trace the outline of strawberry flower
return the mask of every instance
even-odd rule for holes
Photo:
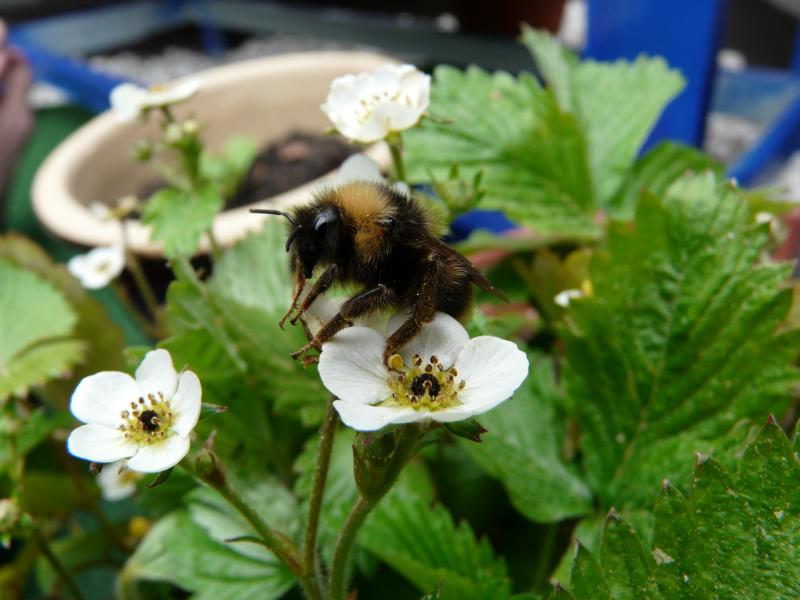
[[[71,396],[70,409],[73,415],[85,424],[72,431],[67,441],[67,449],[73,456],[100,463],[111,463],[125,459],[128,468],[134,471],[153,473],[164,471],[175,465],[188,453],[190,442],[189,436],[198,421],[201,407],[201,388],[199,378],[190,370],[177,375],[168,351],[160,349],[148,353],[136,371],[135,378],[123,372],[102,372],[83,378]]]
[[[114,114],[122,121],[128,122],[134,120],[149,109],[165,107],[182,102],[189,99],[199,90],[200,84],[199,79],[188,79],[177,83],[151,85],[147,89],[131,83],[124,83],[117,86],[111,91],[109,99]]]
[[[333,403],[343,423],[359,431],[375,431],[389,425],[428,420],[440,422],[453,422],[468,419],[491,409],[508,399],[527,376],[529,365],[527,357],[513,342],[490,336],[482,336],[471,339],[458,321],[445,313],[437,313],[435,319],[423,327],[421,333],[390,359],[388,368],[383,364],[384,335],[368,327],[355,326],[340,332],[330,341],[323,345],[319,363],[319,373],[323,383],[338,399]],[[406,315],[397,315],[389,321],[389,332],[395,330],[405,319]]]
[[[327,98],[321,108],[342,136],[359,142],[370,143],[386,138],[390,133],[408,129],[416,125],[428,107],[430,95],[430,77],[411,65],[385,65],[373,73],[363,73],[339,77],[333,81]]]
[[[78,279],[83,287],[87,289],[98,289],[106,286],[121,273],[125,266],[125,255],[122,246],[116,245],[95,248],[85,254],[73,256],[67,263],[67,269],[74,277]]]

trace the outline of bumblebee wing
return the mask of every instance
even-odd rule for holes
[[[468,266],[467,269],[469,279],[473,284],[507,302],[509,301],[506,295],[500,290],[494,286],[490,282],[481,271],[480,271],[469,261],[464,259]]]
[[[440,251],[450,254],[457,257],[466,273],[468,278],[471,283],[498,297],[507,302],[509,301],[507,297],[502,291],[495,287],[475,265],[465,257],[452,248],[441,242],[439,242]]]

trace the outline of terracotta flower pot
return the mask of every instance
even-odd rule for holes
[[[334,78],[345,74],[373,70],[395,59],[383,55],[361,52],[321,52],[292,54],[237,63],[209,70],[200,74],[202,88],[195,97],[174,109],[178,117],[194,114],[203,126],[203,136],[210,151],[219,151],[230,136],[246,135],[262,147],[296,129],[321,132],[330,126],[320,107]],[[154,173],[150,167],[132,162],[129,149],[134,141],[143,137],[156,138],[156,123],[122,123],[111,113],[103,113],[77,130],[53,151],[38,171],[33,186],[33,205],[37,216],[47,229],[61,238],[88,247],[113,244],[122,241],[119,225],[99,220],[87,207],[93,202],[112,203],[153,181]],[[249,206],[222,212],[214,221],[214,234],[221,244],[227,246],[259,226],[261,219],[249,213]],[[148,227],[129,219],[126,226],[131,249],[140,255],[154,257],[161,256],[160,244],[151,241]],[[307,201],[313,188],[330,174],[287,192],[259,201],[258,206],[281,208]],[[365,152],[385,168],[391,157],[385,144],[379,143],[368,148]],[[200,251],[209,249],[205,239]]]

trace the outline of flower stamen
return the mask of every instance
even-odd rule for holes
[[[139,397],[137,402],[130,402],[132,411],[124,410],[120,413],[123,423],[117,428],[125,433],[125,437],[142,444],[149,444],[163,439],[168,436],[173,417],[169,401],[165,400],[162,391],[156,394],[150,393],[146,397]]]
[[[412,357],[411,365],[407,366],[399,353],[391,356],[388,363],[390,368],[388,385],[392,391],[392,397],[384,401],[383,405],[411,406],[416,410],[440,410],[462,404],[457,396],[456,381],[453,373],[454,369],[446,370],[437,356],[431,356],[427,363],[423,365],[423,359],[418,354]]]

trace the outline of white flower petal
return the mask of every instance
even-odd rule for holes
[[[385,341],[382,335],[372,329],[355,326],[340,332],[330,341],[323,345],[318,368],[320,378],[327,389],[342,400],[359,404],[368,404],[383,401],[392,394],[387,384],[387,374],[382,358]]]
[[[124,251],[121,246],[96,247],[85,255],[78,255],[70,259],[67,264],[68,271],[80,281],[82,286],[87,289],[98,289],[104,287],[121,273],[125,265]]]
[[[122,424],[121,411],[130,409],[130,402],[136,402],[139,396],[139,389],[132,377],[126,373],[105,371],[87,377],[81,380],[72,395],[70,402],[70,409],[73,415],[82,422],[92,424],[115,428]]]
[[[145,93],[143,89],[136,85],[129,83],[124,83],[117,86],[111,91],[109,99],[114,114],[121,120],[127,122],[135,120],[140,114],[143,106],[142,104]]]
[[[409,407],[394,407],[372,406],[349,401],[337,400],[333,404],[344,424],[358,431],[375,431],[391,424],[400,424],[420,421],[430,417],[430,415],[421,411],[417,411]]]
[[[567,289],[563,290],[554,296],[554,302],[555,304],[564,308],[567,308],[573,299],[581,298],[584,294],[581,290],[575,289]]]
[[[137,472],[131,471],[126,467],[127,461],[118,461],[105,466],[97,476],[97,482],[100,488],[103,499],[109,501],[118,501],[133,495],[137,490],[136,481],[142,477]]]
[[[454,365],[458,372],[458,379],[466,382],[465,387],[458,394],[459,400],[471,407],[473,415],[488,411],[510,397],[526,378],[529,370],[528,357],[513,342],[490,336],[481,336],[472,339],[457,357]]]
[[[383,127],[390,131],[401,131],[413,127],[417,122],[421,115],[421,111],[415,107],[402,105],[397,103],[382,103],[375,107],[373,113],[373,118],[383,124]]]
[[[173,435],[161,441],[141,446],[138,451],[128,462],[128,467],[133,470],[145,473],[155,473],[164,471],[174,466],[184,458],[189,451],[190,441],[188,437]]]
[[[401,99],[410,98],[411,104],[419,109],[421,113],[428,109],[430,94],[431,76],[421,72],[411,65],[403,65],[410,68],[404,70],[399,77],[399,91]]]
[[[202,392],[200,382],[196,374],[191,371],[185,371],[179,378],[176,393],[172,396],[171,405],[173,412],[173,420],[171,429],[180,436],[188,436],[197,423],[199,418],[202,402]]]
[[[358,153],[349,157],[343,162],[338,171],[336,178],[336,183],[343,183],[353,181],[369,181],[384,182],[378,163],[362,153]]]
[[[469,335],[462,325],[451,316],[441,312],[436,314],[433,321],[424,325],[420,333],[407,344],[400,352],[408,366],[412,358],[417,353],[426,363],[434,354],[445,367],[452,366],[458,354],[469,340]],[[406,313],[400,313],[390,318],[388,330],[391,335],[410,316]]]
[[[339,129],[342,134],[356,141],[364,143],[372,143],[384,139],[390,132],[386,122],[379,120],[374,112],[364,124],[349,125],[345,130]]]
[[[157,395],[160,390],[164,395],[165,399],[171,398],[175,392],[177,383],[177,374],[174,368],[170,354],[166,350],[159,349],[146,353],[142,362],[136,371],[135,376],[141,392],[145,396],[150,393]]]
[[[123,431],[100,425],[90,424],[81,426],[71,432],[67,441],[67,450],[74,456],[95,462],[108,463],[132,456],[137,452],[137,444],[125,438]]]

